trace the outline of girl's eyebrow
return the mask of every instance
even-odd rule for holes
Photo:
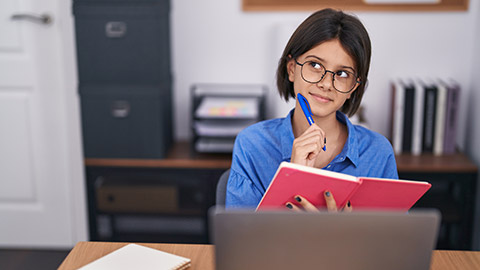
[[[307,58],[306,59],[310,58],[314,58],[319,60],[320,62],[324,62],[326,61],[321,58],[317,56],[313,55],[309,55],[305,57]],[[340,66],[341,68],[346,69],[350,69],[354,72],[352,73],[355,73],[355,69],[349,66]]]

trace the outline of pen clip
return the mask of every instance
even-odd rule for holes
[[[298,92],[297,97],[299,100],[300,104],[302,108],[303,111],[304,109],[305,108],[306,108],[310,116],[312,115],[312,113],[308,102],[304,96]],[[306,113],[307,113],[307,112],[303,112]]]
[[[297,97],[298,101],[309,124],[310,125],[312,125],[314,122],[312,117],[312,113],[308,102],[306,98],[302,95],[299,93],[298,92]]]

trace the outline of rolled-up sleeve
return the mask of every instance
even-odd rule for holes
[[[262,197],[262,193],[258,189],[251,180],[244,176],[239,173],[232,168],[230,174],[227,185],[226,199],[225,208],[256,208]]]
[[[397,179],[399,178],[398,175],[397,167],[395,157],[392,150],[390,154],[388,154],[384,168],[382,178]]]

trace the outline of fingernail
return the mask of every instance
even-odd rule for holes
[[[286,205],[287,208],[292,209],[293,208],[292,204],[288,203]]]
[[[351,207],[351,204],[349,200],[347,203],[347,207]]]
[[[296,201],[301,202],[301,198],[298,196],[296,196],[295,199]]]
[[[326,197],[330,197],[330,195],[331,195],[329,191],[326,191],[325,194]]]

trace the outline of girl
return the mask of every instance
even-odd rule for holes
[[[375,132],[351,123],[347,116],[352,116],[358,110],[366,86],[371,54],[371,45],[367,31],[357,18],[339,11],[324,9],[311,15],[298,27],[291,37],[280,59],[277,71],[277,84],[280,95],[287,101],[300,93],[308,100],[313,116],[314,124],[310,126],[297,100],[295,107],[285,118],[274,119],[261,122],[248,127],[237,136],[233,152],[231,170],[227,185],[226,207],[255,208],[260,201],[281,162],[285,161],[357,176],[377,177],[398,179],[395,158],[391,145],[385,137]],[[330,191],[324,193],[328,210],[336,210],[336,203]],[[315,208],[306,200],[299,195],[294,197],[306,210]],[[287,202],[286,208],[297,208],[292,204]],[[347,204],[348,210],[352,207]]]

